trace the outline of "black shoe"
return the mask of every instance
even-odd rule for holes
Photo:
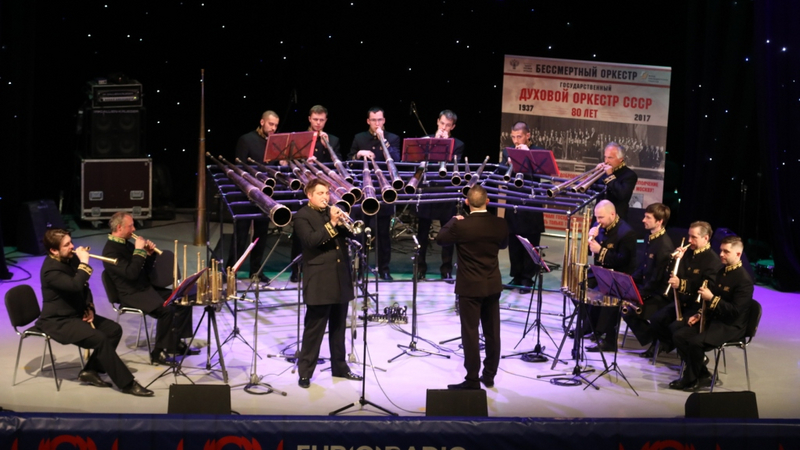
[[[417,268],[417,278],[418,280],[422,280],[426,278],[427,266],[426,264],[419,264]]]
[[[123,393],[141,397],[150,397],[154,395],[154,392],[143,387],[138,382],[133,380],[130,385],[122,389]]]
[[[699,377],[693,390],[704,389],[708,389],[712,387],[712,379],[711,375]],[[722,386],[722,381],[718,378],[714,384],[717,387]]]
[[[639,354],[640,357],[649,359],[653,357],[655,352],[655,344],[651,344],[649,348],[644,352]],[[663,353],[663,349],[659,347],[659,354]]]
[[[494,379],[485,376],[481,376],[480,378],[480,382],[484,384],[487,388],[492,388],[494,385]]]
[[[380,274],[380,278],[385,281],[391,281],[395,280],[393,278],[388,271],[381,271]]]
[[[568,337],[574,339],[575,335],[575,329],[570,329],[567,333]],[[592,334],[591,330],[587,330],[584,334],[584,337],[588,337],[592,336]]]
[[[310,387],[310,378],[300,377],[298,381],[298,385],[302,388],[307,389]]]
[[[586,352],[613,352],[617,350],[616,345],[611,344],[604,341],[600,341],[596,346],[586,348]]]
[[[452,274],[449,272],[441,272],[440,275],[442,280],[449,284],[454,284],[454,279],[452,278]]]
[[[258,274],[258,279],[260,283],[268,283],[271,281],[270,278],[262,273]],[[250,277],[252,280],[253,276],[252,273]]]
[[[187,345],[186,344],[181,342],[178,347],[176,354],[183,355],[191,356],[192,355],[199,355],[201,351],[197,348],[193,347],[187,347]]]
[[[669,383],[669,388],[676,390],[684,390],[687,388],[696,384],[698,380],[692,380],[692,381],[684,379],[685,378],[680,378]]]
[[[475,390],[480,389],[480,382],[473,382],[465,381],[458,384],[453,384],[447,385],[448,389],[455,390]]]
[[[299,278],[298,274],[294,273],[292,273],[290,277],[290,282],[294,283],[298,283],[299,282]]]
[[[521,285],[521,280],[517,277],[513,277],[511,281],[508,283],[506,287],[513,290],[514,289],[518,286]]]
[[[161,350],[151,353],[151,365],[173,365],[174,363],[168,356],[166,352]]]
[[[83,383],[89,384],[93,386],[100,387],[111,387],[111,384],[102,380],[99,375],[94,371],[88,370],[84,370],[79,373],[78,379]]]
[[[354,381],[362,381],[363,377],[359,375],[352,372],[348,372],[347,374],[343,375],[333,375],[334,377],[343,378]]]

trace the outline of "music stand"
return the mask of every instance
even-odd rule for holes
[[[643,301],[631,275],[615,271],[598,266],[592,266],[592,272],[597,282],[597,288],[602,294],[620,299],[619,308],[622,306],[622,300],[639,306],[643,305]],[[637,396],[639,395],[625,376],[617,362],[618,345],[614,352],[614,357],[612,363],[605,368],[592,382],[594,382],[602,376],[608,373],[615,372],[622,377]],[[619,323],[619,312],[616,317]]]
[[[536,149],[530,150],[511,148],[506,148],[506,151],[513,164],[514,171],[518,173],[522,173],[539,174],[553,176],[560,176],[560,171],[552,151]]]
[[[313,155],[317,137],[317,133],[312,131],[305,132],[280,133],[269,135],[265,151],[264,162],[281,160],[307,159]]]
[[[454,138],[408,138],[403,140],[402,156],[401,161],[406,162],[414,162],[427,161],[432,162],[451,161],[455,142]]]
[[[523,246],[531,258],[535,266],[541,268],[537,273],[537,287],[531,293],[524,331],[522,336],[515,347],[516,348],[534,327],[537,331],[537,341],[533,351],[520,352],[502,356],[501,358],[505,358],[513,356],[522,355],[521,359],[526,362],[547,362],[548,358],[554,358],[553,356],[543,352],[544,348],[540,342],[540,335],[542,328],[556,347],[556,344],[553,338],[541,322],[541,313],[543,302],[543,273],[548,273],[551,271],[548,265],[540,255],[536,247],[533,246],[528,239],[519,235],[515,235]],[[537,303],[536,318],[529,328],[528,326],[534,294],[537,296]],[[566,365],[566,361],[558,360]]]
[[[174,289],[170,296],[164,301],[163,306],[166,307],[177,299],[187,297],[192,289],[196,284],[202,274],[211,269],[207,267],[188,277],[181,282],[178,287]],[[186,347],[183,356],[178,364],[172,364],[146,386],[146,389],[156,381],[171,372],[176,379],[179,374],[188,379],[193,385],[194,383],[182,370],[182,364],[190,348],[199,327],[202,322],[202,316],[189,343]],[[225,375],[225,381],[227,384],[227,374],[223,363],[222,368]],[[214,328],[216,332],[216,322],[214,322]],[[217,337],[217,345],[219,348],[219,340]]]
[[[239,339],[253,350],[253,347],[249,343],[242,335],[238,327],[238,297],[234,299],[234,306],[232,311],[228,305],[229,310],[233,312],[234,320],[233,329],[223,342],[223,345],[235,338]],[[240,258],[233,266],[234,278],[234,283],[236,283],[236,273],[246,259],[248,257],[260,238],[256,238],[245,250]],[[257,273],[260,273],[263,268],[263,263],[261,267]],[[251,283],[246,290],[249,290],[252,285]],[[207,358],[210,360],[210,353]],[[254,263],[251,260],[251,265]]]

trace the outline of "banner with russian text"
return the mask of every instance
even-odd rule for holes
[[[502,109],[501,148],[513,146],[510,137],[511,126],[518,121],[525,121],[531,129],[531,139],[534,146],[553,151],[562,175],[568,178],[592,169],[603,160],[603,149],[608,142],[615,141],[626,148],[625,163],[637,173],[639,179],[630,203],[631,208],[644,208],[648,205],[662,200],[663,190],[671,68],[665,67],[542,58],[506,55],[504,61]],[[545,214],[546,228],[562,230],[567,226],[565,216]]]

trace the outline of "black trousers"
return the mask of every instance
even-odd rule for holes
[[[157,319],[155,343],[154,348],[154,353],[164,349],[169,352],[177,352],[180,339],[192,337],[192,306],[179,306],[173,303],[165,307],[160,306],[148,315]],[[157,291],[165,300],[170,296],[170,291],[166,290],[157,290]]]
[[[472,383],[479,383],[479,374],[481,365],[479,341],[479,323],[482,328],[485,341],[485,348],[486,356],[483,362],[483,376],[489,379],[493,379],[497,373],[500,357],[500,320],[499,301],[501,293],[497,293],[486,297],[467,297],[459,294],[459,305],[461,325],[461,336],[464,353],[464,365],[466,372],[465,380]]]
[[[329,331],[329,346],[331,361],[332,376],[345,376],[350,370],[346,360],[345,335],[347,314],[349,302],[344,303],[325,305],[306,305],[306,310],[301,350],[298,355],[298,372],[300,378],[311,378],[313,374],[319,357],[320,349],[326,326],[327,324]]]
[[[685,363],[683,379],[691,382],[699,378],[708,377],[711,375],[704,363],[705,346],[704,341],[705,336],[699,332],[699,322],[690,327],[685,321],[678,322],[676,321],[671,326],[673,333],[672,339],[677,349],[678,354]]]
[[[661,348],[668,352],[675,348],[675,344],[673,340],[673,333],[675,328],[680,323],[685,323],[686,320],[697,312],[698,308],[693,305],[689,305],[683,304],[682,309],[683,322],[678,322],[674,302],[670,302],[651,317],[650,322],[653,338],[658,340],[661,344]]]
[[[657,313],[667,305],[667,301],[665,297],[661,295],[654,295],[644,299],[641,314],[630,313],[622,317],[636,338],[640,345],[647,345],[654,341],[655,334],[649,320]]]
[[[85,365],[83,370],[89,370],[101,373],[107,373],[115,385],[119,388],[123,388],[129,385],[134,379],[133,375],[117,354],[116,348],[122,336],[122,329],[120,325],[113,321],[95,314],[93,322],[94,327],[91,336],[73,343],[80,347],[94,350]]]
[[[447,223],[452,216],[445,219],[440,217],[433,219],[418,217],[418,228],[417,237],[420,245],[418,264],[421,272],[427,269],[426,256],[430,241],[429,236],[430,231],[433,220],[439,220],[442,226]],[[455,245],[451,245],[441,247],[441,258],[442,262],[440,266],[440,273],[452,273],[452,264]]]

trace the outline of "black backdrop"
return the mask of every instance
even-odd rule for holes
[[[796,205],[790,174],[798,172],[796,144],[787,137],[797,122],[797,52],[796,7],[789,1],[568,2],[528,1],[435,2],[254,2],[245,5],[214,1],[111,2],[59,2],[8,0],[0,3],[0,141],[5,161],[2,192],[7,244],[14,244],[13,217],[21,201],[64,196],[67,208],[75,208],[81,138],[76,135],[78,111],[85,101],[86,81],[120,71],[144,84],[147,152],[172,178],[172,201],[180,207],[194,207],[196,158],[199,132],[200,68],[206,69],[207,150],[230,157],[237,137],[255,127],[261,111],[274,108],[282,117],[280,131],[305,129],[308,107],[320,102],[331,110],[326,130],[340,137],[347,147],[353,134],[365,129],[365,109],[376,104],[386,108],[387,129],[406,137],[423,134],[408,108],[414,100],[427,130],[432,130],[438,110],[449,108],[460,114],[456,135],[467,143],[467,155],[477,158],[497,154],[503,54],[672,66],[665,201],[674,208],[674,226],[701,219],[751,238],[771,242],[785,280],[798,279]]]

